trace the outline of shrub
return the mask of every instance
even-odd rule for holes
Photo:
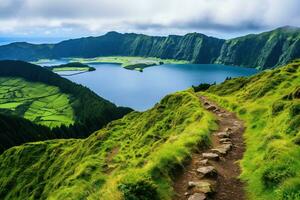
[[[140,181],[132,183],[121,183],[118,187],[118,188],[123,194],[125,200],[156,200],[160,199],[158,197],[157,188],[155,184],[148,180],[140,180]]]
[[[286,181],[283,185],[278,192],[278,199],[283,200],[299,200],[300,198],[300,180],[296,178],[291,178],[291,179]]]
[[[279,184],[286,179],[295,175],[294,171],[291,170],[288,164],[289,163],[275,163],[277,164],[272,164],[268,165],[266,169],[264,171],[262,177],[262,181],[267,188],[271,188],[278,185]]]
[[[202,83],[200,85],[196,86],[192,86],[195,92],[204,91],[205,91],[211,87],[209,86],[215,85],[215,82],[214,84]]]
[[[294,133],[299,131],[300,127],[300,115],[299,115],[295,117],[289,121],[287,132],[287,133],[291,134],[289,133]]]
[[[283,111],[285,104],[281,101],[277,101],[273,103],[272,108],[272,114],[273,116],[277,114],[282,111]]]
[[[240,115],[246,114],[247,113],[247,109],[246,108],[242,108],[238,111]]]
[[[296,136],[292,141],[294,144],[299,145],[300,145],[300,134],[296,135]]]
[[[300,103],[295,103],[297,104],[293,104],[290,108],[290,113],[291,117],[294,117],[300,114]]]

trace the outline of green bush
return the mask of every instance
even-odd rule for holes
[[[278,194],[278,199],[281,200],[300,200],[300,180],[296,178],[292,178],[289,180],[279,189]]]
[[[288,164],[284,163],[278,163],[274,164],[270,163],[266,168],[263,173],[262,177],[262,181],[267,188],[271,188],[278,185],[280,183],[284,180],[290,177],[293,177],[295,174],[291,169]]]
[[[297,133],[300,129],[300,115],[299,115],[295,117],[294,117],[290,120],[289,120],[287,132],[289,134],[293,133]]]
[[[297,104],[293,104],[290,108],[290,113],[291,117],[294,117],[300,114],[300,103],[295,103]]]
[[[204,83],[199,84],[201,85],[195,86],[194,85],[192,86],[195,92],[204,91],[208,90],[212,85],[215,85],[215,82],[214,84]]]
[[[284,106],[285,106],[284,102],[280,101],[277,101],[273,103],[272,108],[272,114],[273,116],[278,114],[279,113],[284,110]]]
[[[247,109],[246,108],[242,108],[237,112],[241,115],[246,114],[247,113]]]
[[[130,183],[121,183],[118,187],[118,188],[123,194],[124,199],[127,200],[157,200],[159,199],[157,191],[157,186],[154,184],[149,180],[139,180],[141,181]]]

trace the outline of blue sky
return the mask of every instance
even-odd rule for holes
[[[54,41],[66,38],[71,38],[101,35],[108,31],[129,32],[133,32],[154,35],[184,34],[190,32],[200,32],[205,34],[222,38],[230,38],[250,33],[256,33],[282,26],[288,25],[295,26],[300,26],[300,0],[0,0],[0,38],[18,38],[36,40],[50,38]]]

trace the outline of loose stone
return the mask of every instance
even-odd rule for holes
[[[227,138],[231,135],[228,133],[224,132],[220,132],[216,134],[219,138]]]
[[[233,131],[232,128],[227,128],[226,127],[225,132],[229,133],[227,132],[231,133]]]
[[[201,173],[203,176],[209,176],[216,175],[216,171],[214,167],[212,166],[207,166],[205,167],[201,167],[197,169],[197,172]]]
[[[231,139],[227,138],[223,138],[218,141],[222,142],[231,142]]]
[[[189,200],[205,200],[206,199],[206,195],[203,193],[196,193],[194,194],[187,199]]]
[[[224,142],[221,143],[223,144],[228,144],[232,145],[232,142],[228,141]]]
[[[206,165],[208,163],[208,159],[204,159],[198,162],[201,163],[199,164]]]
[[[224,144],[219,147],[226,149],[227,151],[231,149],[232,148],[232,144]]]
[[[195,186],[194,186],[197,191],[203,193],[207,194],[208,193],[212,193],[214,190],[212,184],[206,181],[197,181],[199,182],[195,182]]]
[[[204,102],[204,106],[209,106],[210,104],[208,102]]]
[[[208,109],[206,110],[213,111],[217,108],[214,106],[210,106],[207,108]]]
[[[224,148],[215,148],[211,150],[214,152],[219,153],[224,155],[227,154],[228,150]]]
[[[202,153],[202,157],[206,159],[212,159],[216,160],[219,159],[219,155],[215,153]]]

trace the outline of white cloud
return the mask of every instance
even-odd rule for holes
[[[132,31],[150,33],[150,34],[183,33],[194,31],[209,33],[226,34],[234,32],[255,31],[286,25],[300,26],[300,4],[299,0],[253,0],[249,1],[245,0],[138,0],[41,0],[0,0],[0,34],[4,35],[15,34],[15,35],[28,33],[33,35],[55,35],[64,34],[77,36],[82,35],[99,34],[112,30],[124,32]]]

